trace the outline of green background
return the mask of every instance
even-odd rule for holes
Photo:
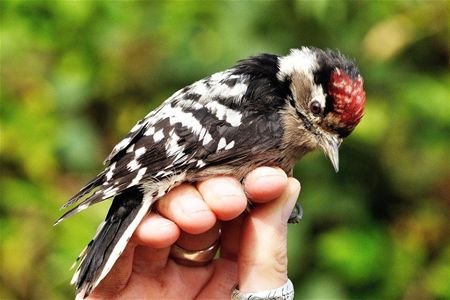
[[[308,45],[339,50],[356,60],[364,77],[367,96],[366,114],[358,128],[341,146],[341,171],[336,175],[329,161],[319,152],[307,156],[296,166],[295,175],[302,183],[301,203],[304,209],[304,220],[289,229],[289,275],[296,286],[296,299],[450,299],[449,195],[450,191],[449,133],[450,125],[449,78],[449,2],[443,1],[257,1],[234,2],[147,1],[143,2],[91,1],[1,1],[1,147],[0,204],[1,244],[0,299],[73,299],[73,287],[69,286],[71,262],[90,239],[104,216],[108,203],[101,204],[52,228],[52,223],[61,213],[58,208],[88,180],[102,169],[101,163],[112,147],[139,119],[178,89],[212,73],[232,66],[237,60],[262,52],[285,54],[292,48]]]

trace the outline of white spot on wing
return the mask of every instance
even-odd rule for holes
[[[155,176],[156,177],[166,176],[172,173],[173,172],[167,171],[162,170],[158,172]]]
[[[219,81],[224,80],[229,77],[231,73],[230,70],[225,70],[227,71],[218,72],[211,75],[209,80],[213,82],[215,82]]]
[[[128,137],[126,138],[125,138],[117,144],[114,148],[112,153],[116,153],[120,151],[126,147],[127,146],[128,146],[131,141],[131,139],[132,138]]]
[[[200,99],[196,102],[203,105],[207,104],[212,98],[217,97],[234,98],[233,101],[239,102],[242,98],[246,91],[248,87],[247,82],[249,77],[240,75],[232,75],[233,70],[228,70],[216,73],[211,75],[209,78],[198,81],[189,86],[189,93],[194,93],[200,95]],[[237,80],[236,84],[230,87],[222,82],[228,79],[235,79]],[[184,99],[182,94],[179,90],[176,94],[177,99]],[[192,100],[184,100],[181,102],[187,102]],[[188,104],[193,104],[193,101]],[[209,87],[205,84],[208,83]],[[169,98],[170,99],[176,95]]]
[[[127,167],[131,172],[139,168],[140,166],[140,164],[136,161],[138,160],[134,159],[128,163],[127,166]]]
[[[128,186],[129,187],[131,187],[137,185],[143,177],[144,176],[147,169],[146,167],[142,168],[138,171],[138,172],[136,176]]]
[[[205,135],[205,137],[203,139],[203,146],[207,145],[208,143],[212,141],[212,136],[208,134],[209,135]]]
[[[175,157],[172,163],[174,165],[181,163],[187,159],[187,155],[183,152],[178,153]]]
[[[134,132],[141,128],[144,124],[143,124],[140,122],[138,122],[130,131],[130,132]]]
[[[239,126],[241,124],[242,114],[238,111],[232,109],[216,101],[210,101],[204,106],[213,114],[220,120],[223,120],[235,127]]]
[[[103,199],[107,199],[112,197],[116,195],[116,191],[117,192],[119,188],[118,187],[114,187],[114,189],[111,185],[111,187],[107,189],[103,192],[104,194],[102,198]]]
[[[138,149],[135,152],[135,159],[139,158],[141,156],[146,152],[146,148],[144,147],[142,147]]]
[[[199,134],[199,138],[202,139],[205,137],[206,132],[206,128],[202,128]]]
[[[81,211],[89,207],[89,203],[87,203],[80,205],[77,209],[77,211]]]
[[[183,146],[179,146],[178,144],[179,136],[172,132],[172,133],[168,139],[167,140],[165,146],[167,156],[173,156],[181,152],[183,152],[184,148]]]
[[[150,127],[145,131],[144,135],[147,136],[153,135],[155,131],[155,128],[152,126]]]
[[[180,99],[183,100],[179,102],[179,106],[180,105],[185,108],[198,109],[204,108],[202,107],[204,106],[196,101],[195,101],[188,99]]]
[[[216,82],[211,84],[211,88],[208,93],[203,95],[198,101],[206,105],[212,98],[218,97],[227,98],[234,98],[234,102],[239,102],[242,98],[246,91],[249,86],[245,83],[237,83],[231,88],[225,84]]]
[[[209,93],[209,89],[207,87],[202,81],[199,81],[191,85],[191,87],[190,92],[195,93],[200,95],[204,95],[208,93]]]
[[[106,178],[108,182],[112,177],[114,174],[114,172],[113,172],[116,166],[116,162],[114,162],[109,168],[108,173],[107,171]]]
[[[206,163],[202,160],[198,160],[196,164],[196,167],[200,168],[206,165]]]
[[[222,149],[225,148],[226,144],[227,144],[225,139],[223,136],[219,141],[217,148],[217,152],[218,151]]]
[[[134,146],[135,146],[133,143],[132,145],[128,147],[126,153],[129,153],[133,151],[134,150]]]
[[[205,133],[204,138],[208,139],[212,139],[210,134],[202,125],[198,119],[194,117],[194,116],[191,112],[187,112],[183,111],[183,107],[179,106],[171,107],[170,105],[166,105],[161,108],[159,112],[158,117],[162,119],[169,117],[170,123],[172,125],[179,123],[184,127],[190,129],[192,133],[200,137],[203,129]],[[156,137],[157,132],[154,137],[156,141]]]
[[[234,147],[235,141],[230,141],[232,142],[228,143],[224,149],[227,150],[228,150]]]
[[[160,141],[164,138],[163,129],[161,129],[157,131],[153,136],[153,138],[155,142],[156,143]]]

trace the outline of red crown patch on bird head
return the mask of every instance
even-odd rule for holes
[[[363,79],[359,74],[354,80],[345,72],[338,68],[332,72],[329,83],[328,92],[332,99],[333,106],[332,110],[327,118],[328,124],[332,125],[332,129],[340,132],[342,136],[346,136],[354,129],[361,119],[364,113],[365,99],[365,93],[363,87]]]

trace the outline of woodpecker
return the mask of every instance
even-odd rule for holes
[[[89,182],[65,204],[63,209],[80,202],[57,220],[56,224],[96,203],[114,198],[104,221],[100,225],[95,236],[78,257],[79,264],[71,283],[76,284],[77,298],[86,298],[111,269],[142,219],[152,209],[152,204],[182,182],[194,182],[218,175],[230,175],[242,180],[247,173],[260,166],[278,166],[291,175],[295,162],[307,153],[316,149],[322,149],[338,172],[338,150],[342,140],[350,134],[363,116],[365,100],[362,77],[354,63],[338,52],[310,47],[303,47],[299,49],[293,49],[285,56],[262,54],[240,61],[232,68],[209,76],[179,90],[137,123],[115,147],[105,161],[105,169]]]

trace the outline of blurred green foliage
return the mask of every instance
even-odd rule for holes
[[[366,115],[354,134],[341,146],[341,172],[335,175],[329,162],[319,153],[310,155],[298,164],[295,173],[302,183],[301,201],[305,211],[304,218],[299,225],[291,227],[289,234],[290,276],[295,283],[297,299],[450,299],[449,195],[450,191],[449,132],[450,127],[448,23],[449,2],[444,1],[250,1],[246,2],[178,1],[0,1],[1,21],[1,173],[0,178],[1,254],[0,299],[71,299],[73,295],[68,268],[104,216],[108,203],[102,204],[54,228],[51,223],[61,214],[57,209],[91,177],[101,170],[101,162],[112,147],[136,121],[181,87],[210,74],[233,65],[236,60],[262,52],[286,54],[290,48],[308,45],[338,49],[356,60],[364,76],[367,95]]]

